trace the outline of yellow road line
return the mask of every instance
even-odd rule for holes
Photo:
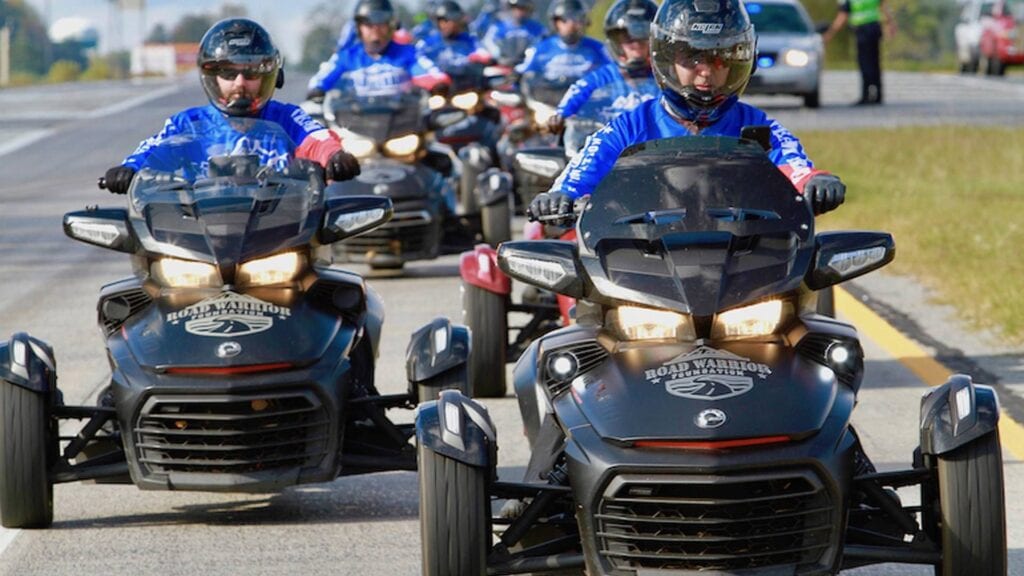
[[[881,317],[846,291],[836,287],[835,294],[835,307],[850,318],[855,327],[885,349],[929,386],[942,385],[952,373],[948,368],[936,360],[918,344],[904,335]],[[999,420],[1000,435],[1003,444],[1016,459],[1024,460],[1024,426],[1012,419],[1004,409]]]

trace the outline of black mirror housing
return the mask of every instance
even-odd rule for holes
[[[137,242],[131,233],[127,210],[122,208],[94,208],[66,213],[63,220],[64,233],[71,238],[89,244],[116,251],[128,253],[134,253],[137,248]]]
[[[498,263],[500,268],[512,278],[577,299],[584,297],[584,286],[581,279],[582,269],[576,257],[577,246],[575,242],[556,240],[527,240],[502,242],[498,250]]]
[[[373,196],[348,196],[328,199],[324,211],[324,218],[318,236],[322,244],[330,244],[371,230],[389,221],[393,214],[393,205],[389,198]]]
[[[816,234],[816,247],[812,267],[805,278],[806,285],[813,290],[820,290],[857,277],[878,269],[892,261],[895,256],[895,244],[891,234],[880,232],[856,231],[841,231]]]

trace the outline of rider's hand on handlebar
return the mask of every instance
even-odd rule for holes
[[[829,174],[816,174],[804,186],[803,193],[810,201],[814,215],[820,215],[835,209],[844,202],[846,186],[839,177]]]
[[[573,214],[573,202],[570,197],[560,192],[555,191],[539,193],[530,204],[527,210],[527,215],[530,221],[544,220],[552,223],[571,221]]]
[[[307,91],[306,99],[316,103],[323,103],[326,93],[325,91],[318,88],[314,88]]]
[[[117,194],[126,194],[136,172],[133,168],[125,166],[116,166],[107,170],[105,174],[105,187],[109,192]]]
[[[330,157],[325,168],[325,174],[327,179],[333,181],[344,181],[349,180],[360,174],[361,170],[357,158],[351,154],[340,149]]]
[[[553,134],[561,134],[564,129],[565,123],[565,118],[560,114],[556,113],[552,114],[548,120],[547,125],[548,130]]]

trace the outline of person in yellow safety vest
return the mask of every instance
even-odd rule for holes
[[[861,98],[855,105],[876,105],[882,103],[882,83],[880,57],[880,45],[882,37],[891,38],[896,32],[895,22],[883,0],[839,0],[839,10],[835,18],[827,30],[822,36],[826,43],[848,23],[853,29],[856,36],[857,58],[861,76]]]

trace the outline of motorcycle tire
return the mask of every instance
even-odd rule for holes
[[[1007,575],[1007,552],[1003,469],[1001,448],[998,433],[994,432],[977,439],[949,453],[938,457],[938,488],[941,516],[939,520],[943,555],[943,563],[935,567],[935,576],[971,576],[979,574],[1002,576]]]
[[[486,572],[488,547],[491,531],[489,498],[486,491],[487,471],[438,454],[421,444],[418,448],[418,457],[422,562],[424,576],[483,576]]]
[[[473,397],[504,397],[506,393],[506,384],[505,369],[508,339],[506,297],[469,284],[463,284],[463,321],[471,330],[471,353],[469,357],[469,381]]]
[[[496,248],[501,242],[512,240],[512,200],[510,195],[506,200],[489,206],[481,207],[481,225],[484,242]]]
[[[48,477],[48,462],[52,460],[50,456],[54,449],[46,395],[22,388],[4,380],[0,380],[0,524],[7,528],[47,528],[53,523],[53,486]]]

